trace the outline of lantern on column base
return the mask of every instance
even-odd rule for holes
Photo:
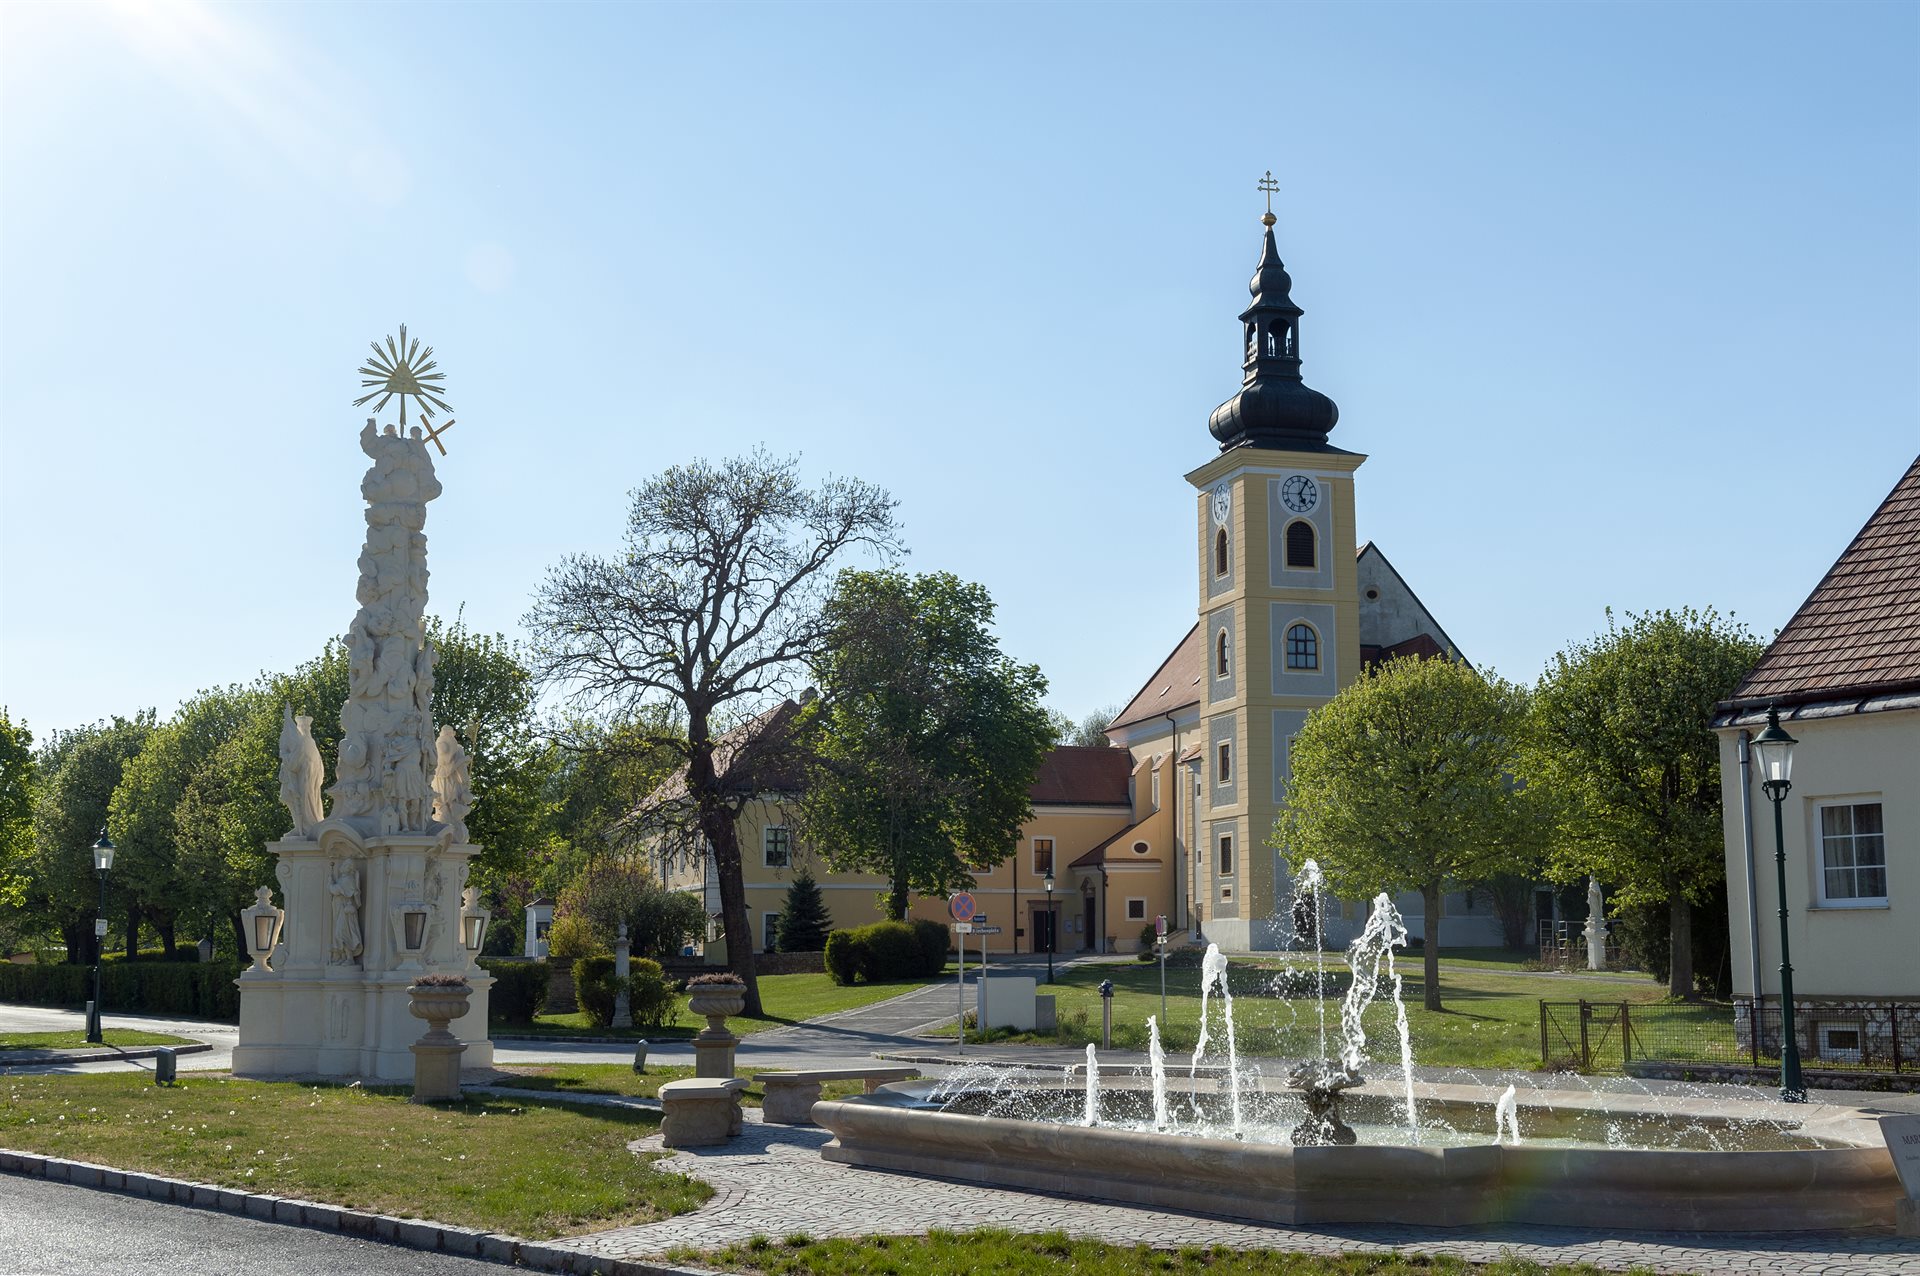
[[[253,963],[247,975],[270,973],[268,960],[280,940],[285,920],[285,912],[272,905],[270,887],[262,886],[256,889],[256,903],[242,912],[250,957]]]
[[[429,917],[429,910],[424,902],[407,901],[395,905],[391,912],[396,950],[401,960],[398,965],[402,969],[420,969],[425,951]]]
[[[476,887],[467,887],[462,892],[462,941],[468,955],[470,965],[476,964],[481,954],[486,933],[490,923],[490,913],[479,904],[480,891]]]

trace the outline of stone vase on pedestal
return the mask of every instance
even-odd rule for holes
[[[695,984],[689,988],[689,1007],[694,1014],[704,1016],[709,1024],[695,1036],[696,1062],[695,1077],[714,1078],[732,1078],[735,1071],[735,1050],[740,1039],[726,1029],[725,1020],[742,1012],[745,1004],[745,986],[737,983]]]
[[[449,1031],[449,1023],[468,1014],[471,989],[466,983],[414,984],[407,989],[410,1014],[428,1023],[428,1031],[410,1047],[414,1057],[414,1091],[410,1102],[421,1103],[457,1100],[461,1097],[460,1068],[466,1045]]]

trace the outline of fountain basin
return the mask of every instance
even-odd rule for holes
[[[1682,1151],[1584,1147],[1507,1145],[1308,1147],[948,1112],[930,1106],[938,1082],[889,1084],[875,1094],[816,1104],[813,1119],[835,1135],[821,1155],[842,1164],[1256,1220],[1276,1224],[1395,1222],[1451,1227],[1512,1222],[1661,1230],[1769,1232],[1893,1227],[1902,1191],[1874,1121],[1852,1109],[1806,1104],[1783,1119],[1770,1110],[1780,1105],[1689,1099],[1656,1114],[1631,1101],[1604,1105],[1607,1115],[1689,1123],[1792,1119],[1807,1136],[1807,1146],[1747,1151]],[[1593,1114],[1599,1095],[1568,1093],[1566,1112]],[[1535,1092],[1523,1113],[1552,1113],[1557,1107],[1550,1093]],[[1477,1096],[1489,1115],[1494,1095]],[[1057,1091],[1036,1091],[1036,1098],[1052,1100]]]

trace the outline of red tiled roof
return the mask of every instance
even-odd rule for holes
[[[762,792],[794,792],[802,786],[800,759],[783,744],[782,736],[800,709],[800,703],[788,699],[724,733],[714,741],[714,766],[725,790],[734,794]],[[686,769],[684,765],[656,788],[639,809],[644,810],[681,800],[686,794]]]
[[[1198,621],[1194,625],[1131,701],[1109,725],[1110,729],[1154,718],[1200,701],[1200,693],[1198,689],[1206,671],[1206,655]]]
[[[1771,644],[1734,694],[1734,701],[1799,700],[1920,684],[1920,460],[1919,456]]]
[[[1044,758],[1030,790],[1031,801],[1036,805],[1130,805],[1128,782],[1132,769],[1132,757],[1128,750],[1112,747],[1058,746]]]

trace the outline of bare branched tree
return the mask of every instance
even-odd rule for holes
[[[812,489],[802,484],[796,458],[778,458],[760,449],[745,457],[673,467],[634,490],[621,554],[571,556],[550,570],[525,621],[535,637],[535,667],[543,681],[581,711],[640,722],[643,708],[665,709],[680,728],[641,743],[676,752],[685,765],[635,817],[644,824],[697,841],[714,859],[730,966],[747,983],[747,1014],[760,1013],[736,822],[738,811],[790,743],[788,732],[755,729],[756,720],[779,708],[829,635],[821,612],[835,566],[856,550],[888,562],[902,551],[895,501],[884,489],[853,478],[828,479]]]

